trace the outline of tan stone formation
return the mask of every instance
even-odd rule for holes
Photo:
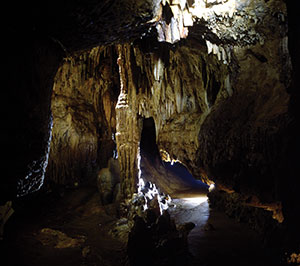
[[[42,4],[35,1],[8,2],[5,9],[12,17],[3,29],[4,85],[1,93],[2,123],[1,134],[3,157],[0,185],[0,205],[2,209],[2,226],[14,210],[17,215],[4,227],[13,237],[27,225],[14,229],[26,216],[36,222],[35,209],[56,197],[57,193],[49,193],[44,181],[58,184],[59,196],[61,186],[89,186],[90,176],[95,192],[97,172],[108,167],[109,158],[119,156],[121,167],[121,184],[117,184],[113,193],[115,198],[129,198],[136,189],[136,183],[141,171],[150,176],[156,170],[157,186],[177,189],[172,176],[166,182],[163,170],[156,168],[150,157],[144,164],[146,169],[139,169],[139,145],[148,121],[155,127],[154,141],[150,146],[161,152],[169,161],[181,161],[196,178],[215,183],[215,191],[225,196],[220,200],[216,197],[216,205],[225,209],[246,221],[254,222],[266,238],[283,252],[290,250],[292,264],[297,262],[300,243],[299,166],[299,135],[300,39],[297,1],[289,0],[83,0],[70,1],[52,0]],[[105,212],[95,197],[92,213]],[[14,250],[24,251],[19,242],[12,239]],[[80,197],[81,188],[74,190],[75,200]],[[10,245],[4,245],[4,250],[10,251]],[[84,205],[80,212],[86,213]],[[271,219],[274,226],[269,227]]]
[[[291,65],[287,45],[286,11],[283,1],[236,1],[236,5],[231,5],[234,1],[198,1],[190,1],[157,1],[156,17],[150,24],[158,25],[166,21],[165,7],[169,6],[172,18],[182,22],[183,27],[190,27],[190,37],[183,42],[177,40],[157,39],[176,44],[171,46],[146,37],[131,43],[122,44],[109,48],[98,47],[73,58],[66,59],[56,77],[52,107],[54,119],[53,138],[49,166],[54,180],[64,179],[68,174],[54,169],[70,169],[75,165],[82,166],[103,156],[101,168],[105,167],[114,145],[111,135],[115,133],[121,176],[121,192],[124,198],[130,198],[135,191],[137,182],[139,145],[144,118],[153,117],[155,122],[156,140],[159,149],[168,153],[171,160],[176,159],[183,163],[195,177],[209,183],[214,180],[224,191],[234,191],[248,195],[255,195],[260,201],[257,206],[272,206],[272,202],[280,205],[280,177],[282,173],[280,152],[280,145],[274,144],[285,135],[285,129],[289,123],[288,104],[290,97],[286,90],[290,82]],[[200,24],[197,18],[205,21],[207,29],[195,33]],[[121,87],[116,105],[115,86]],[[193,25],[188,22],[192,17]]]
[[[136,189],[137,163],[137,156],[140,138],[141,126],[138,117],[153,117],[156,125],[157,137],[166,122],[181,113],[186,116],[190,116],[186,108],[190,108],[195,112],[201,110],[200,105],[203,105],[203,110],[205,107],[205,102],[201,99],[201,90],[198,94],[198,101],[195,103],[197,95],[193,91],[194,87],[191,88],[193,92],[186,92],[190,97],[182,95],[180,84],[180,76],[178,76],[178,71],[183,77],[183,79],[189,80],[187,74],[190,70],[183,67],[174,71],[165,68],[163,64],[168,63],[171,67],[173,64],[184,66],[180,60],[187,56],[188,50],[183,49],[170,55],[169,62],[165,62],[156,54],[145,55],[137,46],[124,45],[119,47],[119,62],[121,82],[121,91],[116,109],[117,131],[116,136],[118,148],[118,155],[120,160],[123,179],[131,178],[131,183],[124,184],[127,188],[123,188],[124,191],[131,191],[132,194]],[[200,54],[198,53],[199,59],[196,67],[201,68],[202,63]],[[186,107],[184,101],[191,100],[190,106]],[[200,76],[196,82],[201,83],[201,77]],[[171,134],[176,133],[172,130]],[[202,94],[206,94],[203,90]],[[187,68],[192,66],[188,65]]]
[[[171,50],[159,45],[156,51],[143,51],[139,45],[123,45],[119,51],[121,79],[124,87],[124,95],[118,97],[124,112],[117,117],[117,124],[135,125],[126,133],[121,133],[126,137],[116,139],[120,148],[124,139],[131,141],[131,147],[126,155],[119,154],[121,161],[126,159],[128,172],[134,176],[136,165],[135,159],[137,144],[133,136],[138,140],[140,130],[136,115],[143,117],[153,117],[155,122],[157,143],[160,149],[168,152],[173,159],[178,159],[188,167],[195,177],[214,180],[227,190],[233,190],[247,194],[254,194],[263,201],[256,206],[264,206],[269,202],[278,202],[278,183],[280,179],[280,172],[269,168],[279,169],[280,165],[276,143],[278,138],[285,135],[284,130],[289,122],[288,108],[289,96],[286,89],[289,85],[291,68],[286,41],[286,30],[280,23],[284,20],[285,6],[277,1],[269,2],[263,17],[270,23],[269,28],[264,24],[263,32],[269,35],[264,41],[246,45],[224,46],[206,42],[206,47],[200,43],[195,43],[191,40],[187,40],[184,46],[179,45]],[[266,11],[277,10],[283,17],[277,20]],[[274,175],[265,176],[271,170]],[[273,31],[275,24],[279,31]],[[128,154],[132,154],[132,158],[128,158]],[[130,116],[126,117],[125,110]],[[132,163],[130,169],[128,162]],[[245,31],[250,30],[246,26]],[[259,183],[260,188],[256,188]]]
[[[48,170],[48,174],[50,179],[59,184],[64,184],[77,182],[81,178],[82,172],[85,176],[92,173],[92,169],[96,167],[96,162],[100,167],[106,167],[109,157],[111,157],[115,144],[112,137],[115,132],[115,111],[116,97],[114,94],[114,88],[118,82],[118,75],[113,59],[114,47],[98,47],[79,55],[71,58],[66,58],[56,74],[52,98],[53,127],[52,136],[51,149]]]
[[[118,156],[120,164],[121,182],[121,191],[124,198],[131,198],[132,194],[136,191],[137,177],[137,157],[140,135],[140,131],[138,125],[138,121],[136,109],[136,90],[135,85],[133,82],[133,76],[131,70],[131,62],[130,58],[131,54],[129,45],[120,46],[118,48],[119,55],[118,60],[120,79],[120,85],[121,83],[120,93],[116,107],[116,139],[118,152]]]
[[[184,0],[162,0],[156,2],[156,7],[154,10],[154,17],[150,22],[155,23],[158,34],[158,40],[164,42],[175,43],[186,38],[189,34],[193,35],[197,35],[197,25],[205,25],[211,34],[204,34],[206,41],[214,41],[214,44],[226,41],[233,41],[237,44],[252,44],[256,42],[264,43],[264,37],[268,35],[266,29],[270,20],[265,18],[270,14],[276,14],[280,20],[285,21],[286,9],[284,2],[280,0],[266,1],[230,0],[223,1],[195,0],[190,1]]]
[[[108,204],[114,202],[118,202],[121,200],[120,197],[121,196],[120,191],[120,169],[118,160],[113,158],[110,158],[108,162],[108,167],[104,168],[101,169],[98,173],[97,181],[98,189],[100,193],[100,197],[103,204]]]

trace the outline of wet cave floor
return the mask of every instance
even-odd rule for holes
[[[62,265],[66,266],[93,265],[109,266],[128,265],[126,257],[126,246],[125,242],[126,234],[119,238],[110,233],[116,221],[117,213],[116,207],[112,204],[104,207],[100,205],[98,192],[94,186],[86,186],[65,192],[63,196],[50,194],[45,196],[33,196],[26,201],[27,211],[22,206],[26,203],[19,204],[18,208],[6,226],[5,238],[1,242],[1,265],[35,266]],[[173,199],[174,206],[169,209],[170,214],[175,220],[176,224],[181,224],[187,222],[193,222],[196,226],[188,235],[189,250],[191,254],[191,265],[213,266],[218,265],[272,265],[267,251],[261,247],[262,243],[257,235],[245,225],[237,222],[229,218],[224,214],[209,208],[207,200],[197,201],[193,199]],[[32,208],[28,208],[31,203]]]
[[[188,222],[193,222],[196,226],[188,235],[189,250],[192,257],[190,266],[194,266],[198,265],[205,266],[215,266],[219,265],[244,266],[252,265],[260,266],[275,265],[273,261],[272,251],[264,249],[260,237],[251,229],[245,224],[239,223],[235,220],[230,218],[222,212],[210,208],[208,201],[200,203],[196,199],[190,198],[172,200],[177,207],[170,210],[171,217],[175,218],[176,224],[180,224]]]

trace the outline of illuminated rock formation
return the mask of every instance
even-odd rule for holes
[[[124,44],[108,48],[96,48],[77,57],[66,61],[57,74],[52,108],[54,117],[53,144],[49,166],[49,170],[54,180],[69,175],[72,179],[77,179],[69,170],[75,168],[82,169],[96,161],[102,161],[102,167],[106,167],[108,158],[112,153],[114,145],[111,135],[115,133],[121,176],[121,190],[124,198],[130,198],[136,190],[138,170],[137,158],[144,118],[152,117],[154,121],[156,142],[159,149],[168,153],[171,159],[179,160],[190,170],[195,177],[209,183],[213,180],[223,189],[256,196],[266,203],[271,202],[280,202],[278,182],[280,182],[281,168],[279,152],[284,144],[274,144],[286,134],[284,130],[289,122],[288,108],[289,96],[286,90],[290,83],[291,64],[287,47],[286,9],[281,1],[246,3],[246,1],[227,1],[224,5],[220,2],[196,1],[190,6],[184,1],[171,3],[166,1],[158,5],[156,20],[149,22],[156,26],[152,32],[131,44]],[[189,16],[191,30],[188,38],[183,45],[179,43],[172,47],[161,41],[176,42],[165,39],[156,38],[157,25],[165,23],[168,17],[164,12],[176,17],[177,22],[185,16]],[[109,93],[113,88],[119,85],[120,91],[116,105],[116,94]],[[205,27],[196,35],[194,30],[201,24]],[[102,159],[98,158],[103,152],[107,154]],[[80,176],[79,169],[75,175]],[[71,173],[63,174],[65,170]]]
[[[113,152],[115,145],[113,137],[115,132],[116,123],[115,118],[115,108],[118,91],[118,87],[119,82],[117,69],[113,61],[114,53],[114,48],[110,47],[107,48],[99,47],[93,49],[74,58],[67,58],[57,72],[54,85],[52,99],[52,110],[54,121],[52,136],[51,149],[48,171],[48,178],[58,184],[71,184],[77,183],[83,178],[89,178],[97,168],[106,167],[109,158],[113,156]]]
[[[215,184],[228,200],[234,195],[245,200],[245,204],[270,210],[276,219],[288,228],[292,228],[288,236],[292,236],[299,223],[298,212],[299,165],[297,161],[298,146],[299,59],[298,53],[299,41],[297,12],[290,0],[234,0],[168,0],[142,1],[136,0],[108,1],[67,1],[63,3],[53,0],[44,7],[24,4],[16,11],[10,25],[5,30],[5,71],[8,87],[3,90],[3,102],[7,102],[10,106],[3,105],[3,112],[9,119],[3,123],[1,139],[10,145],[4,145],[4,176],[1,180],[1,206],[19,196],[24,196],[42,188],[44,181],[65,185],[77,185],[96,175],[99,170],[107,167],[109,158],[118,156],[120,167],[120,192],[123,199],[130,199],[137,189],[140,167],[138,160],[140,142],[145,119],[152,118],[155,125],[155,142],[153,146],[172,161],[178,161],[185,165],[195,178]],[[53,129],[51,110],[53,114]]]

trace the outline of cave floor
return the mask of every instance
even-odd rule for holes
[[[95,187],[88,186],[72,190],[66,191],[63,196],[59,195],[39,196],[28,199],[26,212],[22,212],[22,204],[12,217],[6,226],[6,233],[4,241],[0,242],[2,250],[6,259],[6,264],[2,264],[2,260],[0,265],[15,266],[46,266],[50,265],[77,266],[90,265],[117,266],[125,264],[125,243],[112,237],[109,232],[116,219],[116,209],[114,205],[101,206],[98,192]],[[30,203],[32,207],[28,210]]]
[[[109,232],[116,220],[117,212],[113,204],[104,207],[99,204],[99,196],[96,188],[87,186],[66,192],[63,197],[50,195],[41,197],[35,196],[27,200],[26,206],[33,206],[25,211],[24,203],[20,203],[15,213],[6,225],[5,236],[4,240],[0,242],[1,258],[1,265],[12,266],[41,266],[60,265],[69,266],[97,265],[109,266],[126,265],[126,246],[125,242],[113,237]],[[272,265],[266,251],[261,246],[260,240],[256,234],[245,225],[238,223],[219,212],[209,208],[207,201],[195,202],[191,199],[174,199],[175,208],[170,208],[170,215],[175,218],[177,223],[193,222],[197,225],[190,233],[188,237],[189,247],[191,254],[191,266],[198,265],[206,266],[225,265]]]
[[[230,265],[233,266],[255,266],[279,265],[273,260],[272,251],[264,249],[260,237],[251,229],[245,224],[239,223],[222,212],[210,208],[207,199],[203,198],[194,198],[172,199],[176,207],[168,209],[172,218],[174,218],[177,224],[182,224],[188,222],[194,222],[195,228],[189,233],[188,238],[189,250],[191,254],[191,266],[199,265],[204,266]]]

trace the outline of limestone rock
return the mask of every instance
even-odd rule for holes
[[[288,264],[295,265],[299,264],[300,262],[300,254],[294,253],[290,254],[290,255],[287,260]]]
[[[116,97],[113,89],[115,85],[119,83],[118,76],[109,58],[114,54],[113,48],[106,48],[98,47],[75,57],[66,59],[56,74],[52,97],[53,128],[52,133],[51,149],[47,171],[47,182],[52,181],[57,184],[73,184],[82,180],[94,176],[98,164],[100,168],[107,167],[108,160],[113,154],[115,147],[113,136],[115,132],[115,111]]]
[[[210,55],[205,46],[187,41],[184,46],[177,46],[171,51],[158,44],[156,50],[142,49],[143,41],[131,46],[124,45],[119,51],[121,79],[126,97],[126,113],[117,118],[117,123],[131,125],[129,131],[120,134],[131,137],[117,139],[117,145],[128,151],[124,153],[119,149],[120,160],[126,162],[127,175],[124,171],[124,180],[128,178],[132,181],[126,181],[127,191],[134,190],[134,179],[137,175],[137,166],[136,157],[138,146],[136,141],[141,133],[142,122],[140,117],[148,118],[152,116],[155,123],[156,142],[160,150],[167,151],[171,158],[181,161],[192,173],[195,177],[206,181],[210,179],[225,186],[227,189],[240,190],[244,193],[255,194],[263,201],[279,201],[274,195],[279,195],[276,186],[280,177],[279,171],[271,171],[272,164],[277,170],[280,164],[271,163],[280,160],[276,154],[280,154],[278,140],[286,136],[285,129],[289,123],[288,104],[290,98],[286,90],[289,85],[291,69],[288,52],[284,47],[286,36],[286,22],[273,18],[272,9],[285,13],[285,6],[280,1],[248,4],[242,0],[233,13],[228,16],[238,23],[239,14],[245,8],[251,10],[249,18],[243,17],[241,29],[245,26],[245,31],[255,30],[251,25],[246,23],[248,19],[259,18],[261,28],[253,36],[253,40],[246,41],[241,36],[236,39],[241,41],[239,45],[227,45],[225,41],[235,37],[219,36],[226,44],[218,45],[209,38],[206,39]],[[263,44],[259,42],[260,34],[269,34]],[[211,8],[221,7],[220,3],[211,2]],[[262,17],[270,23],[268,25],[261,21]],[[279,31],[272,31],[273,27],[278,27]],[[237,169],[234,165],[238,165],[242,168]]]
[[[4,102],[1,111],[6,114],[8,109],[14,110],[5,120],[5,130],[1,134],[6,159],[4,172],[9,173],[1,185],[1,205],[16,195],[23,196],[40,189],[44,182],[49,153],[48,144],[51,134],[50,126],[51,118],[51,94],[55,75],[64,58],[100,45],[112,44],[118,41],[138,38],[148,30],[149,26],[146,22],[152,18],[153,12],[152,7],[153,1],[128,0],[122,1],[79,1],[73,2],[52,0],[43,5],[32,2],[14,4],[10,2],[7,6],[7,12],[15,14],[10,27],[6,27],[3,33],[8,39],[3,48],[6,52],[3,62],[7,67],[3,73],[4,81],[8,89],[1,95]],[[55,180],[62,183],[70,176],[77,178],[78,174],[71,173],[72,157],[64,166],[59,164],[60,159],[67,160],[69,156],[65,154],[59,158],[59,154],[63,152],[67,148],[57,152],[58,160],[50,164]],[[27,40],[20,49],[20,42],[23,38]],[[102,164],[107,163],[106,158]]]
[[[111,203],[115,200],[120,200],[120,194],[119,189],[117,185],[120,183],[120,173],[118,161],[115,159],[111,158],[108,164],[108,168],[104,168],[100,170],[98,174],[97,183],[100,194],[101,200],[102,198],[102,203],[105,204]]]
[[[85,258],[90,254],[91,250],[89,246],[87,246],[83,248],[82,251],[82,256]]]
[[[114,186],[113,181],[112,175],[109,169],[107,168],[102,168],[98,174],[98,178],[97,182],[99,191],[102,199],[102,203],[105,204],[111,203],[112,202],[113,186]]]
[[[81,93],[87,100],[88,111],[83,114],[86,121],[97,120],[95,114],[100,114],[101,121],[84,126],[86,133],[80,133],[92,142],[91,155],[87,158],[97,158],[99,147],[97,132],[99,132],[99,122],[103,123],[103,144],[115,133],[118,158],[120,165],[120,192],[123,198],[130,199],[137,189],[139,170],[138,154],[144,118],[152,117],[155,124],[155,136],[158,149],[167,152],[170,158],[182,162],[195,177],[207,182],[211,179],[229,190],[238,190],[243,193],[254,194],[265,202],[278,202],[280,193],[277,185],[280,179],[280,171],[270,170],[280,168],[279,150],[286,144],[276,144],[279,139],[283,140],[286,135],[285,129],[289,123],[288,103],[290,98],[286,90],[290,83],[291,67],[286,42],[286,21],[273,18],[271,11],[276,10],[285,14],[285,6],[278,2],[269,1],[264,4],[257,4],[250,16],[266,19],[270,24],[260,24],[261,31],[253,33],[253,40],[242,42],[243,36],[236,37],[237,45],[229,42],[234,36],[226,37],[222,35],[225,31],[220,32],[223,43],[216,43],[216,38],[208,37],[202,42],[187,39],[184,45],[175,45],[171,51],[164,44],[154,41],[148,36],[131,44],[123,44],[116,47],[115,61],[120,87],[120,93],[115,108],[108,103],[115,98],[109,92],[110,74],[115,74],[113,64],[102,63],[98,60],[102,50],[95,49],[82,55],[83,63],[76,65],[77,60],[73,59],[64,67],[74,69],[80,84],[94,83],[98,75],[92,74],[94,67],[101,67],[100,87],[95,94],[82,90],[75,94],[80,98]],[[241,5],[228,19],[238,22],[239,14],[242,10]],[[93,100],[96,94],[102,95],[102,110]],[[269,38],[260,43],[258,33],[268,34]],[[67,123],[75,123],[74,115],[69,111]],[[170,7],[172,13],[180,12],[181,6]],[[207,8],[216,8],[219,2],[210,2]],[[155,50],[146,44],[149,39],[155,44]],[[215,10],[220,19],[224,19],[222,11]],[[61,141],[54,145],[53,154],[58,147]],[[246,31],[254,30],[250,24]],[[273,31],[272,27],[278,27],[279,31]],[[103,152],[110,149],[104,145]],[[63,140],[61,135],[55,138]],[[48,168],[51,169],[52,159]],[[62,78],[66,81],[71,79]]]

